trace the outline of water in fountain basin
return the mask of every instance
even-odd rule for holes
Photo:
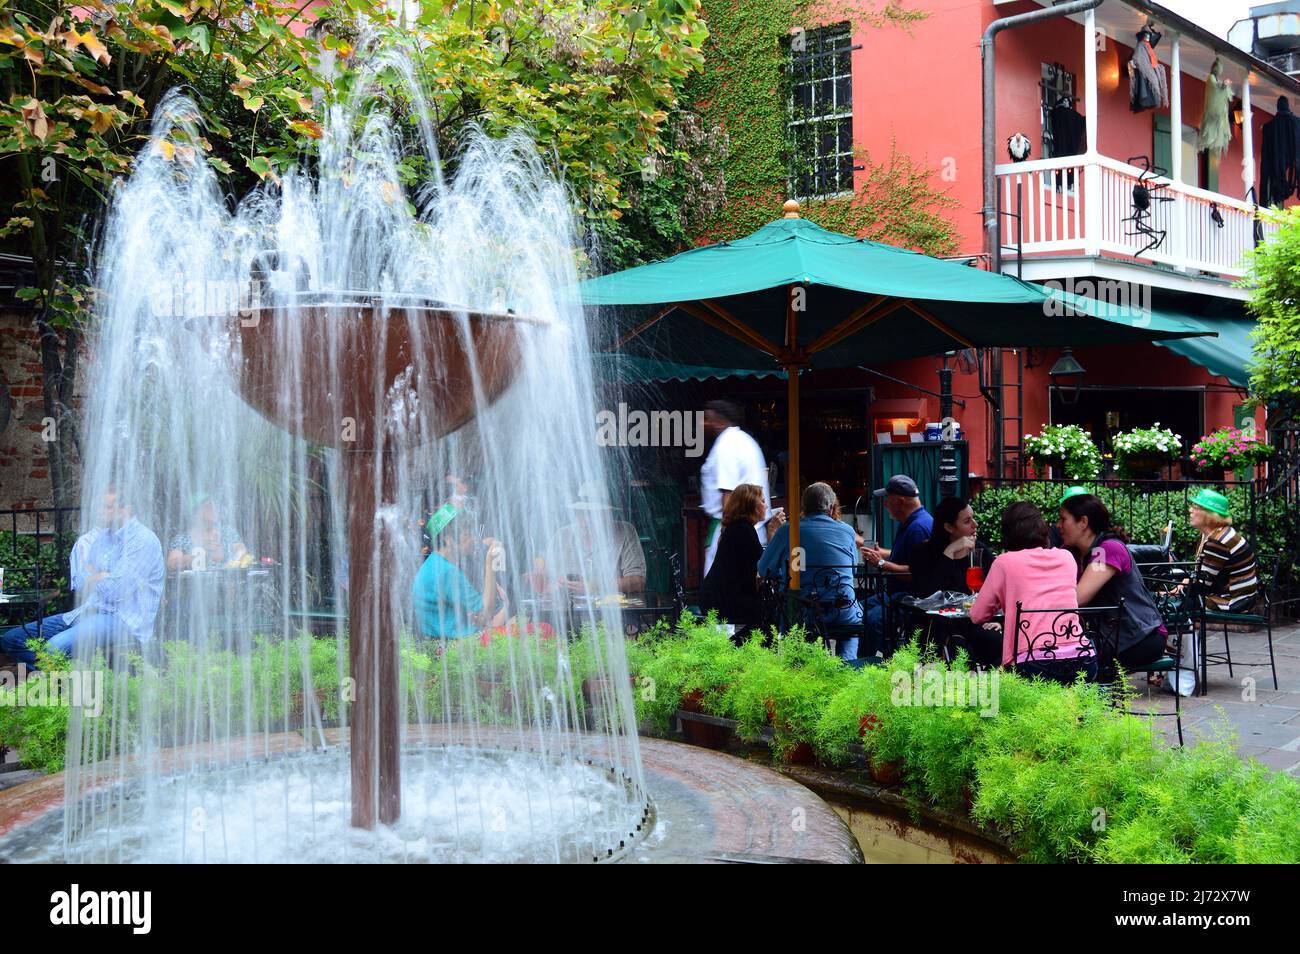
[[[378,638],[401,641],[400,707],[408,741],[419,743],[426,726],[458,725],[464,759],[447,761],[418,746],[403,757],[404,823],[375,835],[377,857],[415,823],[423,834],[405,854],[452,858],[501,857],[588,858],[611,836],[636,829],[645,801],[617,609],[590,606],[574,616],[534,601],[527,574],[539,566],[553,579],[563,560],[557,545],[581,488],[605,481],[595,442],[592,384],[584,316],[572,298],[576,243],[569,195],[545,170],[528,140],[474,138],[445,170],[425,123],[396,123],[364,79],[352,99],[330,106],[317,160],[248,195],[232,212],[200,147],[195,108],[181,95],[166,97],[132,177],[115,192],[101,250],[86,425],[83,528],[90,528],[109,487],[162,542],[190,554],[200,542],[180,537],[215,514],[219,544],[229,550],[236,532],[252,555],[275,561],[240,569],[217,568],[228,553],[204,552],[198,570],[170,571],[150,641],[119,647],[103,716],[75,711],[70,726],[63,856],[78,860],[124,860],[160,854],[139,847],[153,839],[187,860],[290,857],[347,821],[347,734],[360,688],[348,681],[348,516],[359,506],[378,511],[359,552],[377,564],[376,618],[392,623]],[[510,617],[522,611],[557,631],[444,641],[421,639],[411,600],[424,514],[448,496],[448,473],[468,478],[471,500],[449,527],[502,541],[499,579]],[[363,372],[364,411],[382,423],[388,490],[363,501],[347,484],[346,450],[314,445],[268,421],[241,398],[241,307],[274,325],[275,374],[260,411],[291,422],[323,397],[336,401]],[[355,321],[372,320],[362,337],[392,340],[400,325],[414,342],[408,373],[392,384],[359,362]],[[513,333],[511,384],[498,397],[499,369],[475,351],[476,314],[509,310]],[[451,349],[467,352],[471,422],[448,435],[436,382]],[[591,521],[590,589],[616,593],[616,556],[608,510]],[[368,69],[406,75],[416,115],[423,105],[403,56],[373,49]],[[420,189],[403,188],[397,166],[415,154],[427,164]],[[483,573],[484,551],[479,544],[454,557],[472,583]],[[225,838],[221,852],[192,852],[194,827]],[[591,758],[614,781],[594,786],[573,773]],[[581,795],[581,815],[517,810],[520,805],[570,804]],[[503,830],[483,829],[482,812],[502,806]],[[402,308],[415,300],[453,304],[440,312]],[[592,635],[573,645],[564,636],[584,624]],[[306,772],[300,743],[318,750]],[[309,611],[319,634],[303,637]],[[306,324],[304,303],[323,320]]]

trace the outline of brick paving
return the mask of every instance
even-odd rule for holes
[[[1226,729],[1236,736],[1237,751],[1244,757],[1252,757],[1271,768],[1300,777],[1300,624],[1274,628],[1273,641],[1279,688],[1274,691],[1264,630],[1228,633],[1234,662],[1232,677],[1225,666],[1209,667],[1209,694],[1182,699],[1184,737],[1188,745]],[[1174,696],[1166,690],[1148,690],[1144,677],[1135,676],[1133,681],[1142,693],[1134,708],[1172,711]],[[1177,739],[1174,719],[1156,719],[1156,729],[1175,744]],[[1210,632],[1208,639],[1210,654],[1223,651],[1223,635]]]

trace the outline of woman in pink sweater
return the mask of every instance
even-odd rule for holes
[[[1095,653],[1079,642],[1080,621],[1075,613],[1036,613],[1017,620],[1017,603],[1027,610],[1069,610],[1077,608],[1077,564],[1069,551],[1049,548],[1049,530],[1038,506],[1022,500],[1009,506],[1002,516],[1002,538],[1006,551],[995,559],[970,614],[974,624],[990,624],[999,612],[1004,612],[1002,663],[1025,675],[1036,675],[1070,684],[1081,671],[1091,679],[1096,673]]]

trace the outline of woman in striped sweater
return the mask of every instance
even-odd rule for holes
[[[1202,534],[1197,553],[1197,581],[1208,609],[1221,612],[1247,612],[1255,605],[1258,589],[1255,551],[1248,539],[1233,527],[1227,497],[1213,490],[1205,489],[1189,502],[1189,522]]]

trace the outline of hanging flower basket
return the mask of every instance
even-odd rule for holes
[[[1048,425],[1037,435],[1025,434],[1023,442],[1023,453],[1041,477],[1046,475],[1046,468],[1051,467],[1053,476],[1073,480],[1090,480],[1096,478],[1102,467],[1102,456],[1090,433],[1075,425]]]
[[[1204,436],[1192,447],[1191,457],[1199,472],[1207,477],[1217,471],[1220,479],[1225,471],[1250,470],[1272,457],[1275,451],[1273,447],[1258,439],[1253,432],[1234,427],[1226,427]]]
[[[1157,421],[1152,427],[1135,429],[1117,434],[1113,442],[1119,475],[1125,478],[1158,477],[1163,469],[1177,460],[1182,455],[1182,437],[1167,428],[1161,428]]]

